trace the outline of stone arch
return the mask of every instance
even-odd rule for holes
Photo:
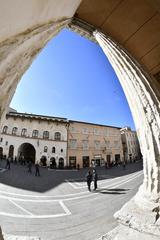
[[[160,96],[158,92],[151,83],[150,78],[147,73],[142,70],[138,63],[133,60],[131,56],[121,47],[108,37],[98,32],[94,35],[109,59],[118,76],[127,98],[131,109],[136,126],[143,156],[144,162],[144,181],[139,193],[139,197],[137,201],[141,203],[140,199],[147,199],[143,203],[147,202],[147,204],[150,208],[154,206],[159,202],[160,196],[160,173],[159,169],[160,155],[160,118],[159,114],[160,110],[159,108],[160,104],[159,102]],[[58,31],[68,23],[68,21],[60,20],[56,22],[50,21],[43,21],[46,23],[35,26],[30,25],[30,28],[22,33],[15,36],[7,40],[3,44],[4,48],[8,49],[8,51],[2,51],[3,64],[1,64],[1,80],[5,79],[5,82],[1,85],[0,98],[1,105],[0,110],[1,116],[5,111],[13,95],[19,80],[25,71],[39,52],[45,45],[49,39],[53,37]],[[126,224],[125,220],[128,217],[124,217],[124,223]],[[130,220],[127,222],[132,225]],[[130,210],[130,217],[132,214]]]
[[[149,230],[145,227],[151,225],[153,220],[153,214],[151,214],[152,210],[156,209],[157,205],[160,201],[160,174],[159,170],[160,160],[160,96],[152,83],[151,78],[148,73],[143,70],[142,68],[125,49],[108,36],[106,36],[102,33],[96,30],[93,34],[109,60],[117,75],[125,94],[129,104],[133,117],[137,131],[143,157],[144,173],[144,178],[143,183],[135,197],[130,201],[118,212],[115,215],[119,222],[127,225],[126,221],[128,222],[128,226],[133,230],[141,229],[142,232],[155,235],[155,228],[153,225]],[[124,238],[128,236],[122,233],[126,230],[121,228],[117,230],[119,235],[118,239]],[[137,208],[143,212],[143,217],[141,218],[137,212]],[[160,236],[160,231],[156,231],[156,235]],[[137,232],[133,234],[140,237]]]
[[[24,143],[20,145],[18,149],[18,153],[17,155],[19,160],[21,161],[22,159],[23,157],[26,162],[27,162],[31,160],[34,164],[35,163],[36,151],[34,146],[30,143]]]
[[[8,157],[12,159],[13,161],[14,151],[14,147],[15,146],[11,145],[9,147]]]
[[[40,159],[40,165],[46,167],[47,165],[47,157],[48,156],[42,155]]]
[[[57,165],[55,157],[51,157],[50,160],[50,168],[54,168],[53,169],[57,167]]]
[[[58,167],[62,169],[63,167],[64,169],[64,158],[60,157],[58,163]]]

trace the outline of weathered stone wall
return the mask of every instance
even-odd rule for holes
[[[28,69],[32,62],[49,40],[54,36],[63,28],[70,22],[71,18],[76,10],[81,1],[79,0],[70,0],[66,2],[65,0],[54,0],[56,1],[48,0],[45,1],[41,0],[37,0],[23,1],[19,0],[11,1],[7,0],[1,4],[0,13],[0,27],[1,31],[0,36],[0,118],[5,115],[8,106],[13,96],[16,89],[17,85],[25,71]]]

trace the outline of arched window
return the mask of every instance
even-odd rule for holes
[[[44,152],[47,152],[48,151],[48,147],[46,146],[44,146]]]
[[[16,135],[17,133],[18,128],[17,127],[13,127],[12,132],[13,135]]]
[[[55,140],[60,141],[61,139],[61,133],[57,132],[55,134]]]
[[[55,149],[56,151],[55,147],[52,147],[52,153],[55,153]]]
[[[4,126],[3,129],[3,133],[7,133],[8,127],[9,126]]]
[[[38,130],[33,130],[32,134],[32,138],[33,137],[37,138],[38,136]]]
[[[23,128],[21,132],[21,136],[26,136],[27,130],[26,128]]]
[[[45,139],[49,139],[49,132],[48,131],[44,131],[43,134],[43,138]]]

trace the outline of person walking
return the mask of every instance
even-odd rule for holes
[[[6,165],[5,168],[9,170],[10,170],[10,157],[8,157],[6,161]]]
[[[88,189],[90,192],[91,190],[91,186],[92,178],[92,174],[90,170],[89,170],[86,176],[87,183]]]
[[[126,168],[126,163],[124,159],[123,164],[123,170],[127,169]]]
[[[29,160],[28,165],[28,173],[32,173],[32,162],[33,161]]]
[[[97,185],[98,175],[95,168],[94,170],[93,168],[93,178],[94,186],[94,190],[98,189],[97,188]]]
[[[40,176],[39,165],[36,161],[35,166],[35,176]]]
[[[77,166],[77,170],[80,170],[80,166],[78,162]]]

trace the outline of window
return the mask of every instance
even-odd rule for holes
[[[56,151],[55,147],[52,147],[52,153],[55,153],[55,149]]]
[[[100,131],[99,130],[95,128],[94,130],[93,128],[93,134],[96,135],[100,135]]]
[[[82,131],[83,134],[88,134],[89,132],[90,131],[86,128],[83,128]]]
[[[70,139],[69,142],[69,147],[72,149],[76,149],[77,147],[77,140],[75,139]]]
[[[3,129],[3,133],[7,133],[8,127],[9,126],[4,126]]]
[[[72,168],[76,168],[76,156],[69,156],[69,167]]]
[[[108,136],[109,134],[108,133],[108,129],[105,129],[104,132],[104,136]]]
[[[6,147],[8,145],[8,141],[6,141],[5,143]]]
[[[95,140],[94,142],[95,148],[96,149],[100,149],[100,141]]]
[[[78,133],[77,132],[76,128],[72,127],[70,127],[70,132],[74,133]]]
[[[3,140],[3,138],[0,138],[0,142],[4,141]]]
[[[44,152],[47,152],[48,151],[48,147],[46,146],[44,146]]]
[[[118,141],[114,141],[114,146],[115,148],[119,147],[119,145]]]
[[[104,142],[106,143],[106,147],[109,148],[110,146],[110,142],[111,141],[107,140]]]
[[[61,152],[63,152],[63,149],[61,149]]]
[[[60,141],[61,139],[61,134],[58,132],[56,132],[55,135],[55,140]]]
[[[83,140],[82,143],[83,150],[84,148],[85,150],[89,149],[89,144],[88,140]]]
[[[21,136],[26,136],[27,130],[26,128],[23,128],[21,132]]]
[[[14,135],[18,134],[17,133],[18,128],[16,127],[15,126],[12,130],[12,134]]]
[[[43,138],[45,139],[49,139],[49,132],[48,131],[44,131],[43,134]]]
[[[38,130],[33,130],[32,135],[32,137],[36,137],[34,138],[38,137]]]

